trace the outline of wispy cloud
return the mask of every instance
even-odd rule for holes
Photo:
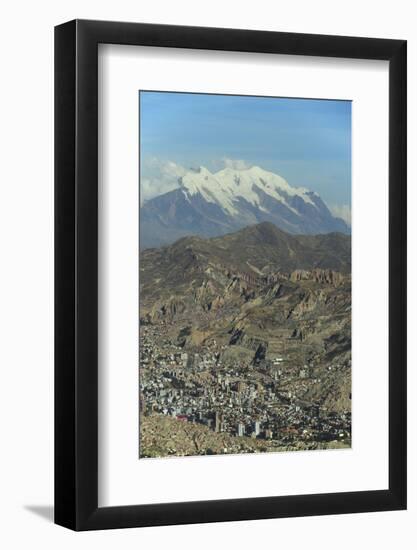
[[[251,164],[246,161],[242,159],[233,159],[225,157],[224,156],[221,160],[225,167],[227,168],[231,168],[237,170],[242,170],[247,169],[251,167]]]
[[[332,205],[328,205],[329,209],[334,216],[343,219],[350,227],[351,225],[351,208],[350,206],[345,204],[339,205],[334,204]]]
[[[162,160],[156,157],[147,157],[142,160],[141,167],[141,203],[155,197],[176,189],[179,186],[178,179],[186,173],[186,169],[175,162]]]

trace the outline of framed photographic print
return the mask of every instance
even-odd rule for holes
[[[55,522],[75,530],[83,530],[393,510],[406,508],[406,41],[394,40],[76,20],[55,27],[55,256],[56,260],[55,391]]]

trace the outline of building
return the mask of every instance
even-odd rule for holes
[[[215,414],[215,426],[214,428],[215,432],[222,432],[223,430],[223,415],[216,411]]]

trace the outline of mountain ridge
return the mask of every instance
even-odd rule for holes
[[[236,275],[252,278],[267,277],[278,273],[289,275],[294,271],[329,270],[349,276],[351,268],[351,254],[350,237],[340,233],[331,233],[323,235],[290,235],[268,222],[264,222],[254,226],[246,227],[236,232],[207,239],[197,236],[187,236],[161,248],[151,248],[142,251],[140,255],[140,280],[141,292],[152,302],[158,293],[169,295],[178,293],[178,289],[201,284],[208,280],[224,282],[224,277]],[[163,287],[159,286],[158,281],[164,281]],[[156,287],[159,292],[154,294]]]
[[[270,222],[289,233],[296,234],[309,234],[328,233],[336,231],[348,234],[350,230],[344,221],[333,216],[318,194],[303,187],[292,187],[280,176],[255,166],[244,170],[226,168],[213,174],[207,168],[201,167],[197,170],[191,170],[178,179],[178,188],[148,200],[141,206],[140,239],[142,249],[169,244],[187,235],[197,235],[205,237],[216,237],[262,222]]]

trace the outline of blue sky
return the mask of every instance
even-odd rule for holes
[[[227,163],[239,166],[256,165],[279,174],[293,186],[303,186],[315,191],[340,215],[337,209],[343,208],[350,212],[351,198],[351,101],[342,101],[254,97],[141,91],[140,95],[141,179],[146,193],[156,194],[170,190],[169,173],[174,166],[180,176],[183,168],[205,166],[211,171],[219,170]],[[159,178],[160,188],[154,183]]]

